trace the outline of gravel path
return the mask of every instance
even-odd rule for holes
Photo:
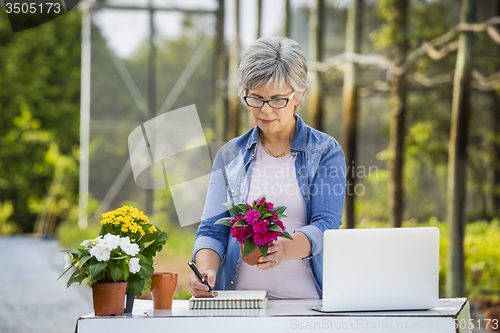
[[[63,256],[55,240],[44,240],[21,236],[14,237],[0,237],[0,333],[28,333],[35,332],[39,333],[52,332],[56,333],[63,332],[67,333],[74,332],[76,322],[79,317],[92,312],[91,290],[86,286],[79,287],[77,283],[66,290],[66,285],[69,275],[57,280],[59,276],[64,270]]]

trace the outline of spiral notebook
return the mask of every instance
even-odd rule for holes
[[[267,305],[267,290],[237,290],[235,291],[217,291],[218,295],[213,298],[199,298],[191,297],[189,300],[189,308],[192,309],[264,309]]]

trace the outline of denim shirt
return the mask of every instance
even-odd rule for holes
[[[340,228],[344,204],[346,180],[346,168],[344,154],[339,143],[332,137],[305,124],[300,116],[296,115],[296,128],[290,151],[295,157],[295,173],[304,202],[304,226],[294,231],[304,233],[312,245],[311,255],[302,259],[308,261],[319,296],[322,297],[323,263],[323,232],[328,229],[336,229]],[[219,255],[221,262],[216,275],[215,290],[234,290],[241,260],[240,244],[231,235],[229,227],[214,224],[219,218],[232,216],[222,204],[226,202],[246,202],[249,188],[252,166],[256,153],[259,128],[255,126],[248,132],[229,141],[218,151],[214,161],[202,218],[196,235],[192,258],[194,262],[196,253],[202,249],[211,249]]]

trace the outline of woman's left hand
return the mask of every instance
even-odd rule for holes
[[[260,263],[256,267],[263,270],[271,269],[279,265],[283,261],[284,257],[284,252],[283,245],[278,239],[268,248],[267,257],[262,256],[258,259]]]

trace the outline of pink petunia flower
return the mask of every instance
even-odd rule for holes
[[[244,218],[248,224],[252,224],[256,221],[257,221],[260,216],[261,216],[258,210],[249,210]]]
[[[271,212],[274,208],[274,204],[269,202],[266,202],[268,212]],[[276,215],[277,217],[277,214]]]
[[[267,226],[271,223],[268,222],[270,221],[264,220],[259,219],[253,223],[253,231],[256,233],[265,233],[269,230],[267,230]]]
[[[264,196],[263,198],[259,200],[259,202],[255,205],[258,207],[262,205],[266,200],[266,199]]]
[[[278,220],[279,218],[278,219],[278,215],[279,214],[275,213],[269,218],[273,220]]]
[[[233,226],[238,220],[242,220],[244,217],[240,215],[236,216],[231,220],[231,226]]]
[[[276,224],[284,231],[285,231],[285,228],[283,222],[281,220],[277,220],[277,221],[273,223]]]
[[[239,243],[244,244],[247,238],[252,236],[253,234],[253,230],[252,226],[248,226],[244,227],[232,227],[231,230],[232,237],[236,238]]]
[[[266,233],[255,233],[252,235],[254,243],[259,246],[261,246],[267,244],[271,244],[272,242],[277,240],[280,233],[278,232],[273,231],[269,231]]]

